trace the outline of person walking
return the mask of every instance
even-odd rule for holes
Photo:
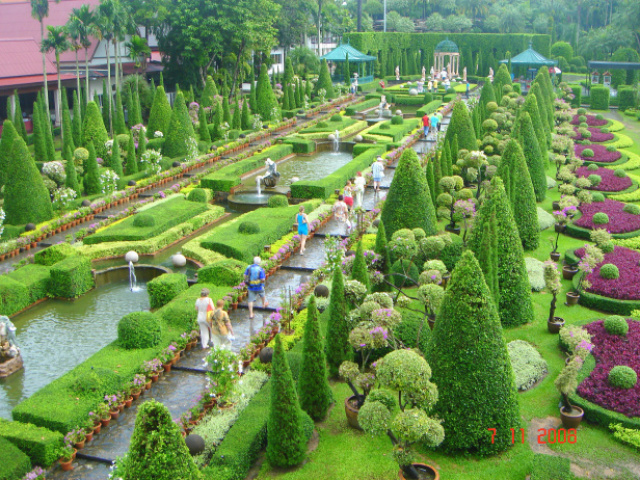
[[[309,231],[309,223],[307,214],[305,213],[305,209],[302,204],[299,208],[299,212],[296,217],[297,227],[297,232],[301,239],[301,244],[300,255],[304,256],[306,241]]]
[[[429,80],[428,85],[428,92],[430,93],[432,92],[433,82],[434,81]]]
[[[234,334],[228,313],[224,309],[224,300],[220,299],[216,303],[216,309],[211,314],[211,320],[212,342],[214,346],[224,346],[229,345],[234,338]]]
[[[259,256],[254,257],[253,264],[247,267],[244,274],[244,280],[248,287],[248,300],[249,318],[252,319],[254,318],[253,308],[254,304],[258,298],[261,298],[263,307],[264,308],[268,307],[268,302],[266,299],[264,287],[266,278],[265,270],[260,266],[261,260]]]
[[[379,192],[382,179],[384,175],[384,166],[382,157],[378,156],[375,161],[372,165],[372,172],[374,187],[374,192]]]
[[[349,215],[348,208],[344,200],[343,195],[339,195],[338,200],[334,204],[332,210],[336,219],[338,220],[338,222],[346,224],[346,232],[348,235],[351,225],[349,219]]]
[[[213,301],[209,296],[210,290],[204,287],[201,291],[200,298],[197,299],[195,303],[195,308],[197,312],[197,321],[200,331],[201,344],[203,349],[209,348],[209,346],[211,339],[211,332],[210,325],[208,321],[209,313],[214,311]]]
[[[437,113],[433,113],[430,119],[431,131],[433,131],[435,135],[436,140],[437,140],[437,136],[439,120],[436,114]]]
[[[466,83],[466,97],[468,100],[469,96],[470,90],[470,84],[468,80]]]
[[[358,171],[355,180],[354,184],[355,196],[355,208],[362,208],[363,200],[363,196],[366,184],[366,181],[362,174],[362,172]]]
[[[424,135],[425,139],[427,137],[429,132],[430,126],[430,119],[428,113],[426,113],[422,118],[423,127]]]
[[[350,212],[352,208],[354,203],[353,198],[353,193],[354,189],[353,184],[354,179],[349,179],[346,185],[343,190],[344,201],[348,208],[349,212]]]

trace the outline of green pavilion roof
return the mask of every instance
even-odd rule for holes
[[[377,57],[364,54],[348,44],[341,44],[330,52],[320,57],[321,61],[323,59],[333,62],[345,62],[347,54],[348,53],[350,63],[355,63],[370,62],[376,60]]]
[[[534,51],[530,42],[528,49],[521,53],[510,59],[511,65],[524,65],[537,67],[546,66],[553,66],[557,65],[557,61],[548,59],[539,53]],[[505,64],[509,63],[508,59],[506,60],[502,60],[498,63]]]
[[[435,50],[436,53],[455,53],[459,52],[458,46],[452,41],[447,38],[436,45]]]

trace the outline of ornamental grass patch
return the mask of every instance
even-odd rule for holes
[[[583,160],[589,162],[612,163],[620,159],[622,155],[620,151],[608,151],[605,145],[592,144],[586,145],[576,144],[574,148],[575,154]],[[582,152],[587,149],[593,150],[593,157],[587,157],[582,155]]]
[[[613,251],[604,255],[604,261],[596,266],[593,272],[587,276],[587,280],[591,285],[587,290],[592,293],[603,296],[620,300],[640,300],[640,290],[637,285],[640,285],[640,252],[623,247],[616,246]],[[615,279],[605,279],[600,276],[600,268],[606,264],[612,264],[619,268],[619,277]],[[576,255],[581,258],[584,254],[584,248],[580,248],[575,251]]]
[[[602,202],[594,202],[590,204],[584,204],[579,207],[582,215],[579,219],[574,222],[576,226],[589,229],[600,228],[606,228],[611,234],[625,233],[640,230],[640,215],[628,213],[623,210],[626,204],[622,202],[608,199]],[[602,225],[596,225],[593,221],[593,215],[599,212],[606,213],[609,218],[609,223]]]

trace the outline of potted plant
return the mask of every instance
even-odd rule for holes
[[[562,405],[560,408],[560,413],[563,425],[566,429],[573,428],[577,428],[580,424],[585,413],[581,408],[571,404],[569,399],[570,395],[574,394],[578,385],[577,377],[584,360],[576,354],[565,366],[556,379],[554,383],[558,391],[562,396]]]
[[[552,299],[550,305],[550,310],[548,320],[548,331],[551,333],[558,333],[564,324],[565,322],[563,318],[555,316],[557,296],[561,289],[561,285],[560,274],[556,263],[552,261],[546,261],[544,267],[544,274],[545,286],[552,295]]]
[[[86,439],[86,433],[84,429],[79,427],[77,427],[68,432],[64,439],[65,443],[74,446],[76,450],[80,450],[80,449],[84,448]]]
[[[100,403],[96,409],[96,414],[100,420],[101,424],[101,427],[107,427],[110,422],[111,418],[108,406],[104,403]]]
[[[162,362],[162,366],[165,372],[169,372],[173,363],[173,359],[175,355],[173,350],[169,346],[162,351],[159,357],[160,361]]]
[[[37,466],[34,468],[21,479],[23,480],[45,480],[45,472],[41,467]]]
[[[63,471],[69,471],[73,469],[72,461],[73,461],[76,451],[70,444],[66,444],[58,449],[59,462],[61,467]]]
[[[211,388],[210,392],[214,394],[218,400],[218,404],[221,403],[220,398],[226,394],[239,377],[238,368],[240,364],[237,355],[228,349],[214,347],[206,360],[211,370],[207,372],[211,382]]]
[[[596,265],[604,260],[604,255],[601,249],[596,246],[588,244],[585,244],[585,252],[578,264],[578,269],[581,275],[576,292],[567,292],[567,305],[569,306],[576,305],[580,297],[580,292],[591,286],[590,282],[587,280],[587,276],[595,269]]]
[[[395,398],[382,390],[373,390],[360,410],[359,423],[366,432],[378,435],[387,434],[393,445],[393,456],[400,468],[399,479],[422,479],[427,473],[437,480],[440,476],[435,468],[425,464],[415,463],[415,457],[411,449],[412,444],[418,442],[429,447],[435,447],[441,444],[444,439],[444,430],[439,421],[428,416],[428,410],[437,402],[437,386],[430,381],[431,370],[425,359],[412,350],[394,350],[378,361],[377,377],[381,386],[397,392],[397,409],[395,403]]]
[[[85,440],[88,444],[93,438],[94,434],[94,423],[89,417],[83,424],[83,428],[85,432]]]

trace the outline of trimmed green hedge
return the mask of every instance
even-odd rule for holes
[[[222,254],[228,257],[243,261],[250,264],[254,256],[259,255],[263,250],[264,246],[272,243],[279,239],[290,231],[295,219],[299,206],[289,206],[289,207],[261,209],[246,213],[237,218],[218,227],[208,236],[202,239],[201,246],[208,249]],[[238,231],[239,225],[245,222],[255,222],[261,226],[261,231],[253,234],[243,234]],[[303,203],[308,213],[319,205],[319,200]]]
[[[419,126],[420,119],[416,118],[405,119],[403,123],[398,125],[391,124],[391,121],[384,122],[376,125],[373,129],[367,131],[367,134],[391,137],[393,142],[398,142],[408,133]],[[385,124],[390,126],[390,128],[380,128]]]
[[[52,266],[50,271],[51,275],[48,291],[48,295],[52,297],[75,298],[89,291],[94,285],[94,281],[91,269],[92,267],[91,262],[88,258],[81,256],[72,256]]]
[[[27,307],[30,303],[30,293],[25,285],[5,275],[1,275],[0,278],[0,314],[9,316]]]
[[[31,470],[31,464],[29,457],[8,441],[0,438],[0,452],[2,452],[2,462],[0,462],[0,480],[18,480]]]
[[[570,472],[571,461],[567,458],[542,454],[534,454],[530,480],[569,480],[573,478]]]
[[[208,205],[201,203],[188,201],[182,196],[177,196],[143,211],[144,215],[154,219],[154,225],[138,227],[134,225],[139,214],[133,215],[118,223],[112,225],[101,231],[87,237],[82,241],[86,245],[108,242],[125,241],[136,241],[145,240],[158,235],[179,224],[206,211]]]
[[[571,89],[574,96],[570,103],[572,107],[577,108],[579,108],[581,104],[582,98],[582,86],[580,85],[578,86],[571,86]]]
[[[200,282],[223,286],[227,286],[231,287],[239,284],[242,280],[247,263],[239,261],[235,259],[226,259],[202,268],[198,270],[198,281]]]
[[[47,467],[53,463],[58,459],[57,449],[63,444],[63,435],[59,432],[52,431],[48,429],[34,425],[0,419],[0,437],[12,443],[29,457],[34,465],[38,465]],[[3,457],[7,453],[2,449]]]
[[[610,92],[609,88],[599,85],[591,87],[590,94],[591,108],[595,110],[608,110],[610,101]]]
[[[316,149],[316,145],[314,141],[309,140],[299,137],[293,136],[289,136],[283,140],[283,143],[293,145],[293,153],[308,154],[314,153]]]
[[[224,297],[229,293],[229,287],[220,287],[210,284],[199,283],[192,286],[187,290],[181,293],[169,303],[157,311],[156,313],[167,325],[180,331],[189,331],[197,327],[197,313],[194,307],[195,301],[199,298],[202,288],[209,288],[210,292],[210,297],[215,301]]]
[[[355,157],[352,161],[320,180],[313,181],[309,180],[300,181],[296,182],[291,185],[291,196],[294,198],[301,198],[305,199],[314,198],[326,199],[333,193],[335,189],[341,189],[346,183],[348,179],[354,177],[356,173],[369,167],[374,161],[376,157],[385,151],[384,147],[375,146],[377,147],[367,149],[362,153]],[[402,127],[405,125],[400,125],[396,127]]]
[[[372,98],[356,104],[350,106],[345,109],[345,115],[352,116],[358,113],[371,108],[378,106],[380,102],[379,98]]]
[[[183,291],[188,289],[187,277],[183,274],[177,273],[168,273],[155,278],[146,284],[150,300],[150,308],[154,309],[162,307],[168,303]]]
[[[50,266],[71,256],[77,255],[77,250],[68,243],[59,243],[61,244],[56,244],[35,253],[34,258],[34,262],[37,264]]]
[[[380,146],[372,143],[359,143],[354,145],[352,152],[352,154],[354,158],[358,156],[364,152],[372,148],[380,148]]]
[[[421,117],[422,117],[426,114],[431,114],[437,111],[438,108],[442,105],[442,101],[440,100],[434,100],[416,111],[416,116],[420,118]]]
[[[293,146],[289,144],[281,144],[269,148],[244,160],[235,163],[222,168],[215,172],[202,178],[201,185],[204,188],[208,188],[214,191],[220,191],[229,192],[231,188],[240,184],[242,175],[250,171],[264,166],[265,159],[270,158],[275,161],[280,159],[293,153]]]
[[[29,303],[33,303],[47,296],[48,285],[50,280],[50,267],[36,264],[28,264],[6,275],[8,277],[22,284],[26,287],[29,294]]]
[[[157,346],[162,336],[162,326],[159,319],[154,313],[147,311],[131,312],[120,319],[118,326],[118,341],[119,345],[128,350],[149,348]]]

